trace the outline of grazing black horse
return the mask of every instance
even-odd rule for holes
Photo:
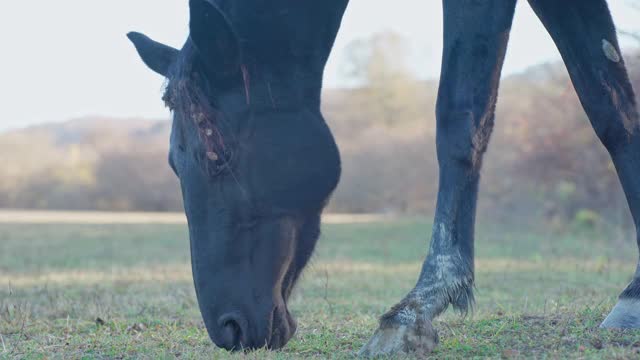
[[[146,64],[169,80],[164,100],[174,113],[169,162],[180,179],[190,234],[193,276],[201,312],[212,341],[225,349],[280,348],[292,337],[296,326],[285,304],[293,286],[310,257],[319,234],[321,210],[340,179],[340,160],[336,144],[319,111],[323,71],[349,0],[190,0],[190,37],[180,51],[155,42],[137,32],[128,34]],[[437,335],[430,322],[450,305],[464,313],[473,305],[474,261],[474,223],[481,161],[492,131],[500,75],[517,0],[444,0],[444,47],[437,110],[437,147],[440,172],[438,201],[430,249],[414,290],[382,317],[379,328],[360,353],[364,356],[429,353],[437,343]],[[636,225],[640,229],[640,124],[633,93],[616,38],[615,29],[605,0],[528,0],[558,46],[581,101],[596,132],[613,159]],[[640,328],[640,268],[601,327],[609,328]]]

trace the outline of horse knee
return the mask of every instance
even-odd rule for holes
[[[596,111],[590,111],[589,117],[592,123],[597,136],[608,151],[614,156],[632,142],[637,143],[640,141],[640,119],[634,103],[630,101],[626,103],[602,107]]]
[[[611,154],[615,154],[619,149],[632,140],[638,138],[640,130],[640,119],[636,104],[634,92],[626,74],[625,65],[620,65],[601,72],[588,72],[589,76],[580,77],[576,84],[576,88],[589,118],[597,135],[603,144]]]
[[[493,125],[493,114],[488,113],[479,115],[470,110],[444,110],[438,109],[437,116],[437,137],[436,141],[438,158],[441,163],[453,161],[467,168],[479,170],[481,164],[482,156],[486,150],[488,145]]]

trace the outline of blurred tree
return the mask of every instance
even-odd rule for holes
[[[346,56],[343,71],[356,87],[356,91],[352,95],[350,100],[359,104],[360,117],[367,118],[369,123],[380,123],[390,127],[412,121],[423,119],[424,105],[424,82],[420,82],[407,65],[409,51],[406,40],[401,36],[392,32],[385,32],[376,34],[366,39],[356,40],[349,44],[345,52]]]

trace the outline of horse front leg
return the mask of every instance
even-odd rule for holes
[[[430,353],[439,342],[431,321],[451,305],[465,314],[473,304],[474,265],[474,228],[477,196],[482,158],[488,144],[494,120],[494,112],[501,70],[507,45],[516,0],[444,0],[444,41],[443,60],[437,106],[437,151],[440,170],[439,187],[435,219],[429,251],[414,289],[400,302],[381,318],[379,328],[360,352],[361,356],[369,357],[386,356],[404,353],[420,356]]]

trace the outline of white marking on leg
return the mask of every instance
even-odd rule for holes
[[[399,311],[397,316],[401,323],[413,323],[416,321],[417,317],[415,310],[411,308],[404,307],[404,308]]]
[[[459,252],[453,245],[453,233],[444,223],[438,222],[433,227],[432,239],[427,257],[424,271],[417,285],[405,300],[406,304],[393,315],[402,323],[414,323],[419,315],[431,320],[446,309],[452,299],[457,299],[460,291],[468,291],[467,287],[473,283],[473,274],[469,272],[468,266]]]
[[[435,271],[429,279],[431,283],[423,288],[427,290],[434,288],[440,288],[444,285],[450,284],[454,284],[460,281],[457,270],[464,266],[464,262],[458,250],[452,247],[453,241],[452,232],[448,230],[444,223],[437,223],[435,227],[432,242],[430,248],[428,261],[431,260]],[[438,250],[435,249],[437,245]]]
[[[439,225],[438,223],[438,227],[441,239],[445,240],[446,238],[448,241],[447,237],[448,233],[446,227],[444,223],[440,223]]]
[[[610,61],[617,63],[621,61],[621,57],[620,55],[613,44],[611,44],[608,40],[604,39],[602,41],[602,48],[605,55]]]

